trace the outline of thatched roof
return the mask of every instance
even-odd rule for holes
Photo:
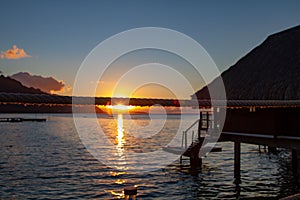
[[[271,35],[260,45],[254,49],[227,70],[220,75],[222,76],[228,100],[300,100],[300,26],[296,26],[296,27]],[[209,95],[207,87],[204,87],[196,93],[198,99],[209,99]],[[209,84],[213,89],[215,84],[216,80]]]

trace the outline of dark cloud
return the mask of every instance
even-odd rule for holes
[[[27,72],[18,72],[10,77],[22,83],[24,86],[36,88],[48,93],[52,93],[51,94],[58,92],[64,92],[65,90],[65,84],[63,81],[59,81],[52,77],[43,77],[39,75],[33,75]]]

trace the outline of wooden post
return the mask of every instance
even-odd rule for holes
[[[212,114],[212,120],[211,118],[212,122],[211,125],[212,123],[212,127],[210,128],[213,128],[215,130],[217,127],[217,119],[216,121],[217,117],[216,118],[217,114],[217,110],[220,108],[215,108],[214,106]]]
[[[198,126],[198,139],[200,142],[201,134],[202,125],[203,117],[202,112],[200,112],[200,118]]]
[[[200,143],[198,144],[191,149],[190,156],[190,164],[192,169],[198,169],[200,168],[201,170],[202,166],[202,160],[201,156],[199,159],[199,153],[201,145]]]
[[[234,142],[234,175],[235,181],[233,182],[237,184],[241,183],[240,169],[241,161],[240,152],[241,154],[241,149],[240,142]]]
[[[209,125],[209,112],[206,112],[206,128],[208,131]]]
[[[182,164],[182,156],[180,156],[180,164]]]
[[[292,155],[292,169],[294,174],[297,174],[298,172],[298,151],[296,149],[292,149],[292,153],[291,151]]]
[[[273,154],[277,154],[277,148],[276,147],[268,146],[268,152]]]
[[[190,164],[192,169],[202,168],[202,158],[199,158],[198,153],[197,155],[193,154],[195,155],[191,155],[190,160]]]

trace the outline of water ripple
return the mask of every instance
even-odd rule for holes
[[[72,118],[68,115],[47,115],[48,121],[44,123],[2,123],[0,130],[0,199],[117,199],[122,197],[124,187],[130,185],[138,185],[138,199],[242,199],[261,198],[274,199],[299,192],[299,178],[293,176],[289,151],[283,150],[277,155],[258,153],[258,147],[253,145],[242,145],[242,182],[239,186],[234,184],[233,173],[233,147],[231,143],[222,143],[223,152],[209,154],[209,156],[203,159],[203,166],[201,170],[190,170],[187,159],[181,166],[176,162],[162,169],[144,174],[127,173],[109,168],[91,156],[82,144],[76,132]],[[136,148],[134,143],[125,148],[142,151],[152,151],[151,147]],[[147,118],[135,117],[139,124],[147,124]],[[173,131],[172,123],[168,123],[166,130]],[[104,126],[112,132],[110,124]],[[175,118],[171,120],[179,120]]]

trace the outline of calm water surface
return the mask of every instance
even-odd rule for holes
[[[242,183],[238,186],[233,183],[233,143],[222,143],[223,152],[211,153],[203,160],[203,170],[191,171],[186,160],[181,166],[178,161],[162,169],[147,173],[137,174],[132,172],[128,173],[108,167],[97,160],[88,152],[80,140],[75,128],[72,115],[30,115],[2,114],[0,117],[18,116],[29,117],[45,117],[48,121],[44,123],[33,122],[13,123],[0,123],[0,199],[118,199],[123,197],[122,191],[125,186],[132,185],[138,185],[138,199],[235,199],[262,198],[275,199],[299,192],[299,179],[293,174],[291,166],[290,153],[284,150],[275,155],[266,153],[258,153],[258,146],[242,144]],[[113,138],[120,136],[118,130],[118,123],[114,125],[115,120],[102,115],[99,120],[101,124]],[[171,134],[178,123],[178,117],[173,117],[166,123],[165,132]],[[145,115],[135,116],[136,123],[143,125],[149,123],[149,119]],[[126,126],[127,119],[122,116],[123,130],[124,134],[129,131],[135,131]],[[193,122],[186,120],[187,127]],[[130,143],[130,147],[134,149],[135,143]],[[140,148],[136,151],[146,151]]]

